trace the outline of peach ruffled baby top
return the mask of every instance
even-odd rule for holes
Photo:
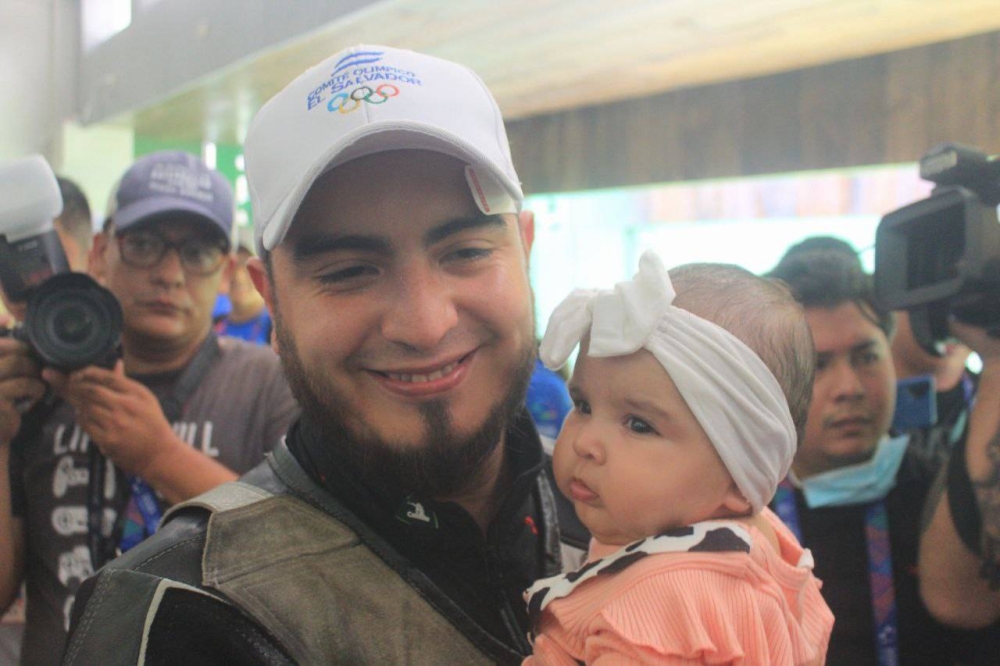
[[[834,618],[820,593],[821,583],[812,573],[812,558],[774,514],[766,508],[761,512],[776,531],[781,552],[777,552],[758,529],[737,522],[717,521],[650,538],[624,548],[592,543],[589,563],[576,572],[539,581],[530,590],[529,608],[537,617],[534,653],[523,664],[534,666],[545,664],[704,664],[790,665],[823,664]]]

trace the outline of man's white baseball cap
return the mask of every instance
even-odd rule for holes
[[[358,46],[339,52],[302,74],[263,106],[252,121],[245,143],[245,165],[255,222],[255,247],[260,256],[280,245],[302,201],[318,177],[344,163],[373,153],[402,149],[422,149],[443,153],[467,163],[466,175],[473,197],[483,214],[518,212],[524,197],[511,160],[508,140],[498,105],[479,77],[467,67],[429,55],[383,46]]]

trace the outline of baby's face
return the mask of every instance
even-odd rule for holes
[[[582,347],[569,386],[575,407],[567,417],[556,442],[553,464],[559,489],[573,502],[577,514],[598,541],[608,544],[624,544],[671,529],[707,519],[741,513],[747,508],[718,454],[663,366],[646,349],[624,357],[596,358],[586,356],[586,347]]]

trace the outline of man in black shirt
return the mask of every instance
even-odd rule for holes
[[[889,347],[895,321],[874,298],[872,283],[853,256],[836,250],[825,249],[798,253],[783,259],[769,275],[786,281],[806,311],[817,352],[817,370],[806,430],[792,466],[789,486],[778,492],[773,506],[815,556],[815,573],[823,582],[823,594],[836,618],[827,659],[830,664],[905,664],[978,662],[987,636],[950,629],[933,618],[921,600],[917,569],[924,505],[937,500],[931,489],[934,471],[911,445],[911,435],[889,436],[895,401],[896,380]]]
[[[301,76],[261,109],[247,134],[246,164],[256,223],[257,254],[247,267],[274,317],[276,346],[303,415],[267,462],[240,480],[177,509],[159,534],[105,569],[84,587],[65,659],[66,663],[160,661],[347,663],[517,663],[530,650],[522,591],[532,580],[560,570],[560,542],[541,444],[522,403],[536,353],[532,303],[527,268],[533,229],[530,215],[520,215],[522,198],[499,110],[478,76],[454,63],[388,47],[357,47],[338,53]]]

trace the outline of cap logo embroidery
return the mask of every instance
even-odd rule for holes
[[[209,173],[200,173],[184,165],[179,164],[159,163],[154,166],[150,173],[148,185],[149,190],[162,193],[180,196],[205,202],[212,202],[214,198],[211,179]]]
[[[342,92],[331,98],[327,105],[328,111],[332,112],[337,111],[343,114],[348,114],[358,109],[362,103],[379,104],[385,103],[390,97],[394,97],[399,94],[399,90],[396,86],[389,84],[381,84],[374,90],[367,86],[354,89],[349,95]]]
[[[307,110],[311,110],[326,101],[329,112],[337,111],[348,113],[360,107],[362,101],[369,103],[383,103],[389,98],[399,94],[399,88],[392,84],[381,84],[373,92],[370,85],[379,82],[390,82],[421,86],[422,82],[416,73],[381,63],[385,54],[380,51],[364,51],[349,54],[339,60],[329,78],[307,94]]]
[[[330,78],[334,78],[343,71],[351,67],[358,67],[362,65],[377,63],[382,59],[384,52],[380,51],[360,51],[362,52],[352,53],[340,59],[335,65],[335,69]]]

